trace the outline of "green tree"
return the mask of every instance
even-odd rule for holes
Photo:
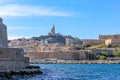
[[[96,58],[98,61],[100,59],[100,55],[97,55]]]
[[[114,56],[116,57],[120,57],[120,52],[114,52]]]
[[[91,47],[91,45],[87,45],[84,47]]]
[[[80,45],[80,49],[84,49],[86,48],[82,45]]]
[[[114,51],[114,53],[119,51],[115,48]]]
[[[116,57],[120,57],[120,52],[118,52],[118,49],[117,51],[116,47],[113,53],[114,56]]]
[[[105,56],[107,56],[107,52],[101,52],[100,55]]]
[[[100,54],[96,56],[96,59],[99,60],[106,60],[107,58],[107,52],[101,52]]]
[[[106,56],[100,56],[100,60],[106,60],[107,59]]]

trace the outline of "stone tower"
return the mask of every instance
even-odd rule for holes
[[[53,23],[53,26],[51,30],[48,34],[49,35],[55,35],[56,34],[55,31],[55,27]]]
[[[7,48],[8,46],[7,31],[7,28],[5,24],[3,24],[3,20],[4,19],[0,18],[0,48]]]
[[[53,23],[53,28],[51,29],[51,33],[54,34],[55,34],[55,27]]]
[[[71,46],[73,43],[73,39],[72,38],[68,36],[68,37],[65,38],[65,45],[67,46]]]

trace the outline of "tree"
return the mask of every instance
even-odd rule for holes
[[[106,60],[107,59],[106,56],[100,56],[100,60]]]
[[[116,47],[113,53],[114,56],[116,57],[120,57],[120,52],[118,52],[118,49],[117,51]]]
[[[91,45],[87,45],[84,47],[91,47]]]
[[[82,45],[80,45],[80,49],[84,49],[86,48]]]
[[[100,54],[96,56],[96,59],[99,60],[106,60],[107,58],[107,52],[101,52]]]
[[[100,55],[97,55],[96,58],[98,61],[100,59]]]
[[[100,54],[103,56],[107,56],[107,52],[101,52]]]
[[[119,51],[115,48],[114,51],[114,53]]]
[[[109,48],[113,48],[113,45],[109,44],[107,47]]]
[[[116,57],[120,57],[120,52],[114,52],[114,56]]]

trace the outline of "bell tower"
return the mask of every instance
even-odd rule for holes
[[[53,26],[51,30],[51,33],[54,34],[55,34],[55,27],[53,23]]]
[[[49,35],[55,35],[56,34],[55,31],[55,27],[53,23],[53,26],[48,34]]]

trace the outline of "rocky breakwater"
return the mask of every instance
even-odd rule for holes
[[[30,77],[33,76],[37,74],[41,74],[44,72],[41,71],[39,66],[28,66],[28,67],[18,70],[7,71],[1,72],[0,73],[0,80],[3,79],[1,80],[6,80],[11,79],[11,80],[18,77],[24,77],[22,78],[26,77]]]

